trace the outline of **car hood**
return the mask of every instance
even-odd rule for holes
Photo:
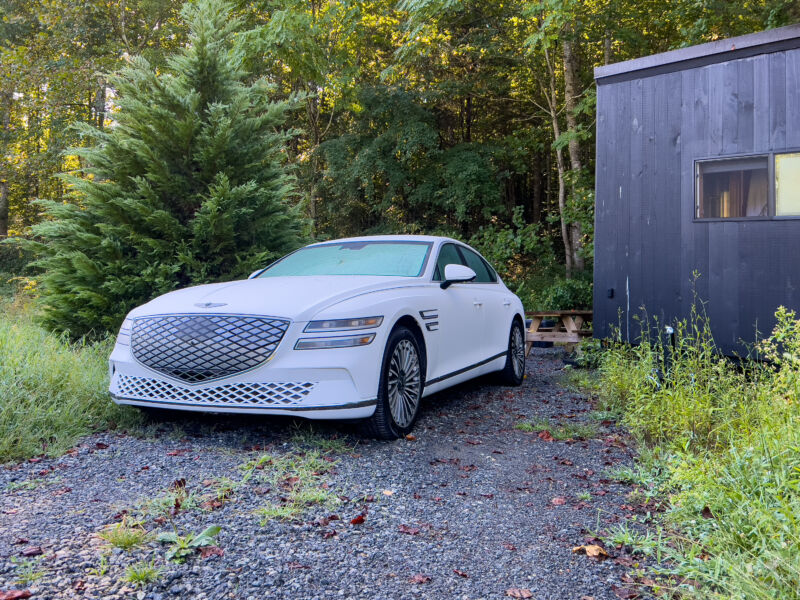
[[[196,286],[179,290],[162,295],[132,311],[130,317],[167,314],[242,314],[266,315],[287,318],[297,321],[309,320],[322,309],[352,297],[366,293],[393,288],[418,286],[423,283],[418,279],[365,276],[310,276],[306,277],[271,277]]]

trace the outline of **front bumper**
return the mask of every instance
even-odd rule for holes
[[[355,419],[368,418],[374,413],[376,404],[378,361],[373,360],[378,345],[344,349],[299,351],[293,349],[295,335],[290,331],[272,357],[257,368],[235,375],[203,383],[187,383],[150,369],[135,360],[128,345],[117,343],[110,358],[110,393],[115,403],[178,410],[243,414],[292,415],[313,419]]]

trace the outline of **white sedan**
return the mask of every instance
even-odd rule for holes
[[[314,419],[363,419],[373,436],[390,439],[408,434],[418,416],[421,398],[484,373],[498,372],[509,385],[520,385],[525,371],[524,316],[522,302],[503,283],[485,259],[469,246],[452,239],[426,236],[375,236],[337,240],[309,245],[252,274],[247,280],[196,286],[162,295],[130,312],[122,326],[110,359],[110,391],[116,403],[158,408],[215,412],[296,415]]]

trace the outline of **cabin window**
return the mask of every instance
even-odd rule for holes
[[[697,162],[697,197],[696,216],[701,219],[714,218],[740,218],[769,216],[769,161],[767,156]],[[800,202],[795,202],[800,210]],[[797,178],[797,171],[795,167],[794,172]]]
[[[800,153],[775,154],[775,180],[776,216],[800,216]]]

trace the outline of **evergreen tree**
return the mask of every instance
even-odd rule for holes
[[[285,144],[290,133],[281,129],[293,101],[270,102],[271,89],[264,80],[251,81],[243,66],[245,57],[236,35],[242,24],[232,16],[230,5],[220,0],[199,0],[185,5],[182,14],[190,29],[189,44],[167,60],[166,68],[158,71],[143,58],[135,58],[112,80],[116,95],[115,125],[104,131],[86,125],[80,133],[91,141],[88,148],[75,149],[86,166],[79,172],[65,175],[74,196],[71,203],[44,203],[50,219],[33,228],[40,257],[36,264],[43,270],[41,286],[44,321],[50,328],[77,336],[115,330],[128,310],[160,294],[185,285],[239,278],[299,244],[299,218],[287,202],[294,194],[294,180],[285,167]]]

